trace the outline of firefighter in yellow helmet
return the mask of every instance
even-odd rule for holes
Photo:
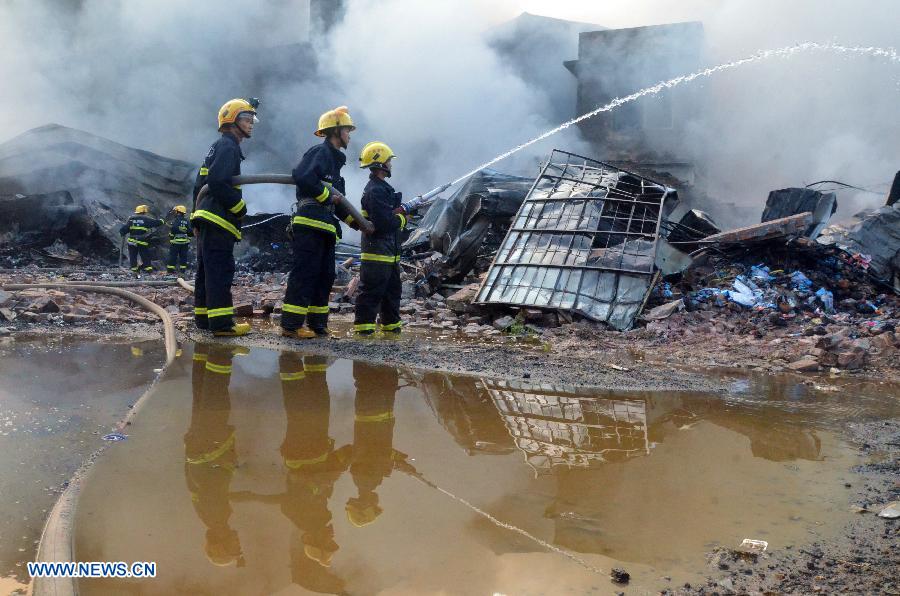
[[[140,204],[135,207],[134,213],[119,229],[120,235],[124,237],[128,247],[129,260],[131,271],[138,273],[142,270],[150,274],[154,269],[152,262],[152,239],[153,229],[162,225],[163,221],[150,215],[148,205]],[[138,263],[138,257],[140,257],[140,267]]]
[[[218,127],[221,137],[212,145],[199,170],[194,187],[194,200],[191,221],[198,237],[198,258],[195,282],[195,323],[199,329],[208,329],[218,336],[234,336],[248,334],[251,326],[246,323],[235,323],[231,291],[235,267],[233,251],[235,243],[241,240],[241,221],[247,212],[241,188],[232,182],[232,178],[241,174],[241,162],[244,158],[239,144],[251,136],[259,103],[254,97],[249,100],[235,98],[225,103],[218,112]],[[208,185],[208,193],[198,203],[198,194],[204,185]]]
[[[348,147],[351,132],[356,128],[345,106],[324,112],[319,120],[315,135],[324,138],[324,142],[308,149],[292,173],[296,188],[297,203],[291,225],[293,258],[293,266],[289,276],[284,301],[281,323],[283,335],[296,338],[328,337],[329,296],[335,277],[335,246],[341,235],[341,220],[349,224],[353,220],[344,205],[345,182],[340,171],[347,161],[343,150]]]
[[[402,325],[400,315],[401,284],[399,263],[400,257],[401,235],[407,224],[407,215],[401,203],[402,196],[385,180],[391,176],[393,160],[397,157],[387,144],[380,142],[371,142],[364,147],[359,158],[361,168],[370,169],[369,179],[362,196],[362,213],[374,224],[375,232],[362,235],[361,242],[360,294],[357,298],[354,329],[358,335],[372,335],[376,330],[376,317],[380,318],[381,330],[386,334],[399,334]]]
[[[190,223],[186,215],[186,207],[183,205],[176,205],[171,212],[174,216],[170,224],[169,239],[170,246],[168,263],[167,264],[167,271],[173,273],[179,272],[183,273],[187,270],[188,252],[191,240],[191,228]]]

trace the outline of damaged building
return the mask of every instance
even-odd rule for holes
[[[117,259],[120,242],[119,227],[132,214],[136,203],[149,204],[152,213],[162,218],[175,204],[184,204],[190,196],[196,170],[192,164],[128,147],[89,133],[57,125],[47,125],[27,132],[0,145],[0,243],[13,252],[2,255],[8,267],[27,262],[30,250],[52,255],[48,248],[60,242],[80,254],[109,262]]]

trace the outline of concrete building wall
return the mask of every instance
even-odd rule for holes
[[[703,62],[704,33],[701,23],[685,23],[579,33],[578,59],[565,63],[577,80],[576,112],[580,114],[588,112],[618,97],[624,97],[655,83],[697,70]],[[702,109],[702,91],[698,85],[688,85],[643,98],[580,123],[584,137],[596,146],[597,154],[609,159],[645,162],[676,162],[682,157],[679,147],[687,122]]]

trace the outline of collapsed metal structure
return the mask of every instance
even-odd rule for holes
[[[476,297],[476,303],[553,309],[570,311],[621,330],[628,329],[640,311],[652,284],[661,222],[666,201],[677,196],[674,190],[644,177],[574,153],[554,150],[521,205]]]

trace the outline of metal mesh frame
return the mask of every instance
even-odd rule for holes
[[[597,321],[606,322],[619,329],[628,328],[642,305],[654,271],[657,243],[664,203],[672,189],[641,176],[589,158],[555,149],[519,209],[476,297],[478,303],[570,310]]]
[[[517,447],[524,453],[526,463],[538,473],[550,473],[556,466],[583,467],[647,455],[649,450],[646,403],[638,399],[599,399],[550,389],[526,389],[503,381],[482,381],[489,393]]]

